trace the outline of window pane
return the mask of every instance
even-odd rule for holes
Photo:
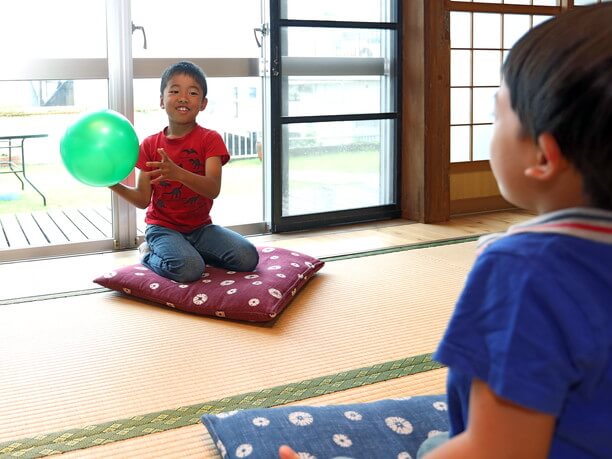
[[[473,56],[473,73],[474,71],[473,84],[476,86],[499,86],[500,80],[501,57],[502,55],[500,51],[474,51]]]
[[[64,58],[106,58],[106,16],[104,0],[59,0],[53,1],[21,0],[19,1],[3,1],[0,22],[0,55],[3,65],[7,65],[7,59]],[[18,46],[6,46],[17,42]]]
[[[532,17],[533,21],[532,27],[534,27],[552,18],[552,16],[535,15]]]
[[[332,29],[288,28],[286,35],[288,46],[288,56],[282,57],[283,73],[285,77],[282,81],[285,102],[282,112],[283,116],[296,116],[387,112],[395,110],[395,99],[385,96],[385,83],[388,79],[385,63],[389,54],[387,45],[393,32],[377,30],[351,29]]]
[[[391,38],[391,32],[384,30],[350,29],[309,28],[293,27],[286,30],[286,55],[302,57],[383,57],[387,55],[387,44]]]
[[[450,38],[451,48],[471,48],[471,13],[459,12],[450,12]]]
[[[170,3],[154,2],[147,0],[131,0],[132,21],[135,25],[143,27],[146,34],[147,48],[144,50],[144,38],[140,29],[133,32],[133,56],[152,58],[164,57],[171,58],[228,57],[259,57],[260,52],[254,37],[253,29],[261,26],[260,2],[249,0],[227,0],[212,2],[197,0],[174,0]],[[195,25],[191,26],[173,22],[168,18],[176,13],[177,18],[196,20]]]
[[[471,114],[471,90],[468,88],[451,88],[451,124],[469,124],[471,121],[470,112]]]
[[[465,51],[451,50],[451,86],[471,86],[471,51]]]
[[[486,123],[493,122],[494,96],[498,89],[497,87],[493,88],[474,88],[473,93],[473,123]]]
[[[470,126],[452,126],[450,134],[451,139],[451,162],[463,162],[470,161]]]
[[[492,136],[493,130],[493,125],[478,125],[473,127],[474,142],[473,149],[473,161],[488,160],[490,157],[490,144]]]
[[[395,183],[389,183],[389,166],[395,162],[387,153],[395,148],[390,142],[394,122],[382,120],[322,123],[292,124],[283,126],[283,163],[287,165],[283,180],[283,197],[282,212],[284,216],[288,216],[391,204]]]
[[[287,0],[281,3],[282,7],[281,16],[285,19],[300,19],[342,21],[386,22],[396,19],[390,17],[390,0],[335,0],[331,2],[328,0]]]
[[[287,102],[283,107],[283,116],[300,116],[368,113],[378,113],[388,110],[388,107],[384,107],[381,98],[381,78],[371,77],[347,77],[341,78],[309,77],[288,77],[285,84],[287,98]]]
[[[474,27],[473,48],[490,48],[497,49],[501,48],[501,15],[497,14],[483,13],[474,13]]]
[[[97,209],[107,217],[110,226],[110,191],[106,188],[87,186],[78,181],[69,174],[63,164],[59,149],[60,141],[66,130],[70,126],[85,112],[107,108],[107,82],[102,80],[66,81],[0,81],[0,136],[23,134],[48,134],[47,138],[25,140],[23,162],[20,152],[13,152],[11,162],[16,162],[18,168],[25,166],[27,177],[30,181],[46,198],[46,208],[41,197],[26,181],[23,191],[17,178],[10,175],[3,176],[0,182],[0,195],[7,195],[12,199],[2,202],[0,213],[42,211],[51,212],[61,208]],[[8,161],[8,150],[0,148],[0,161]],[[0,172],[6,172],[4,163],[0,168]],[[51,242],[68,242],[65,239]]]
[[[528,31],[530,27],[530,17],[527,15],[520,15],[506,14],[504,17],[504,32],[503,45],[504,49],[510,49],[518,39]]]

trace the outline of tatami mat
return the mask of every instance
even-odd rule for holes
[[[71,458],[80,458],[137,457],[177,459],[185,458],[220,459],[212,440],[202,423],[190,426],[128,440],[68,453],[62,455]],[[299,402],[292,403],[289,405],[321,405],[369,402],[389,398],[441,393],[445,393],[446,369],[440,369],[409,376],[314,398]]]
[[[3,328],[0,344],[1,369],[0,384],[0,442],[194,404],[433,351],[444,329],[455,300],[474,258],[474,242],[328,262],[273,325],[261,326],[194,316],[136,301],[114,293],[103,293],[0,306],[0,322]],[[163,457],[177,457],[203,454],[204,428],[195,426],[134,439],[99,448],[123,448],[122,443],[149,445]],[[407,378],[401,393],[417,393],[417,374]],[[167,451],[162,446],[175,440],[188,449]],[[441,379],[430,387],[442,392]],[[378,398],[394,395],[383,390]],[[368,395],[377,392],[369,385]],[[97,454],[94,447],[86,453]],[[142,457],[153,456],[143,451]],[[155,448],[156,438],[162,442]]]

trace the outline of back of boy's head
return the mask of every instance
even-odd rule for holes
[[[597,5],[574,8],[534,28],[518,41],[509,54],[502,68],[504,81],[509,89],[512,107],[519,117],[525,134],[536,141],[541,133],[550,133],[555,138],[564,156],[582,175],[586,194],[593,206],[612,210],[612,2]]]
[[[200,67],[193,63],[188,61],[180,61],[166,68],[162,74],[160,88],[160,94],[163,95],[164,90],[166,87],[170,78],[177,74],[183,74],[192,77],[202,89],[204,99],[207,95],[207,85],[205,73]]]

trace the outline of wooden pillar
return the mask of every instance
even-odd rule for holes
[[[428,223],[447,221],[450,216],[450,126],[450,47],[449,14],[445,6],[445,0],[403,0],[402,9],[402,61],[402,109],[401,200],[402,218]]]

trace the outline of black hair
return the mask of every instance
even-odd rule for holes
[[[510,92],[511,105],[521,121],[524,133],[536,142],[541,133],[550,133],[556,140],[564,157],[579,171],[583,178],[585,192],[593,206],[612,210],[612,2],[589,6],[575,7],[535,27],[520,39],[511,50],[502,68],[503,79]]]
[[[206,76],[203,70],[195,64],[189,61],[180,61],[172,65],[165,69],[161,77],[160,94],[163,95],[164,90],[166,87],[170,78],[176,74],[184,74],[192,77],[202,89],[204,99],[207,95],[207,87]]]

